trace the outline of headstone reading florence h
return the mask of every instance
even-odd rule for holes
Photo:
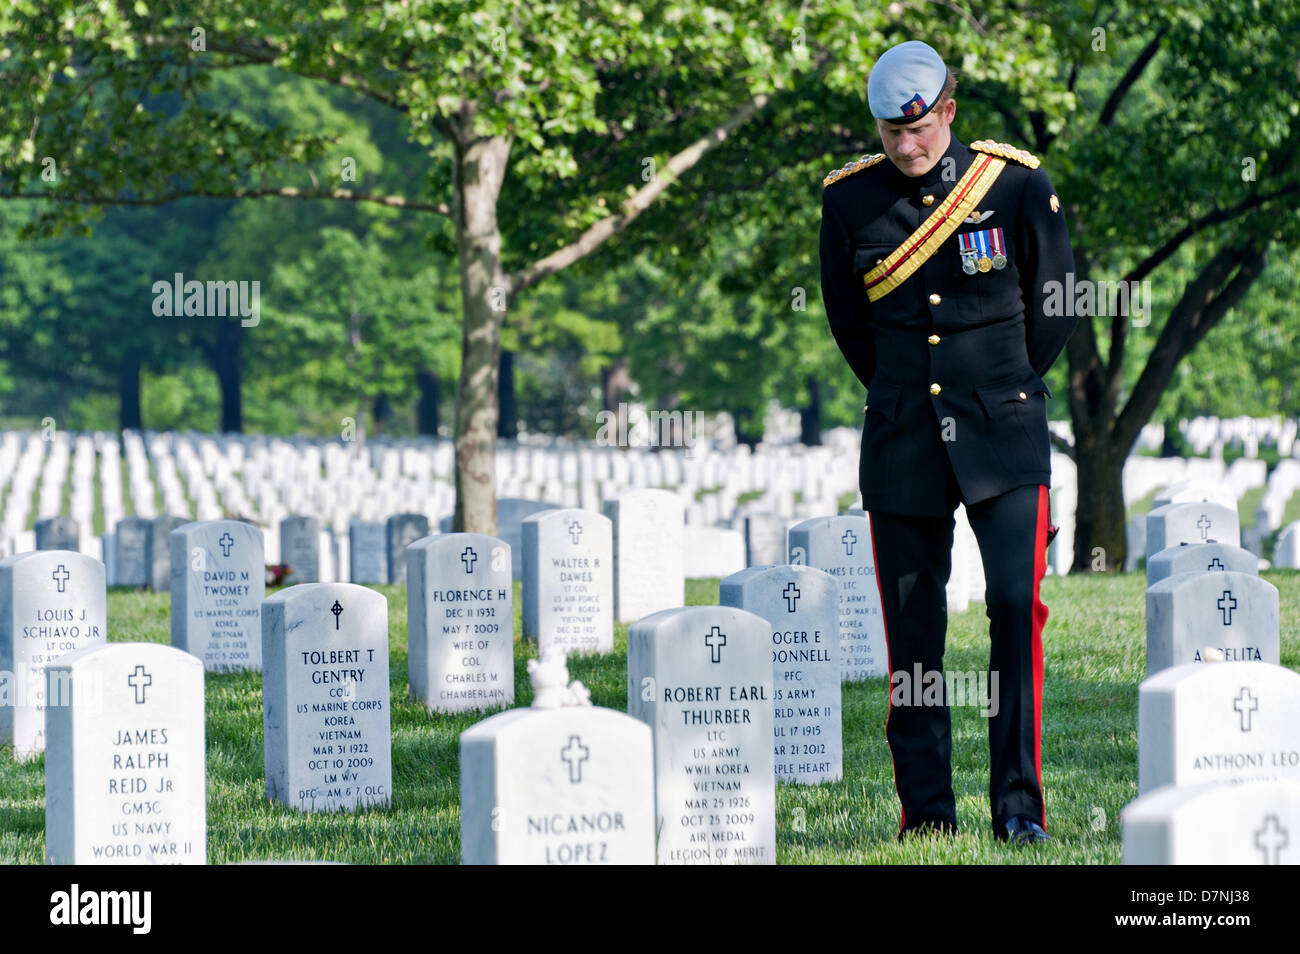
[[[262,642],[261,609],[265,595],[264,542],[262,529],[241,520],[221,520],[188,522],[170,533],[171,644],[201,659],[207,672],[219,673],[262,669]]]
[[[405,552],[407,546],[429,534],[429,521],[425,515],[416,513],[403,513],[390,516],[385,523],[385,532],[388,574],[387,582],[391,584],[405,584],[407,567]]]
[[[354,518],[349,523],[349,581],[355,583],[386,583],[389,579],[387,529],[384,523],[366,521]],[[400,557],[405,562],[404,552]]]
[[[787,565],[768,567],[752,567],[725,578],[720,583],[719,605],[741,608],[768,620],[774,684],[774,753],[777,779],[802,784],[813,784],[841,779],[843,762],[839,622],[839,593],[834,579],[824,571],[808,566]]]
[[[613,648],[613,592],[612,527],[608,517],[581,509],[554,509],[527,516],[522,523],[524,577],[522,591],[523,636],[538,642],[541,653],[554,646],[567,653],[611,652]]]
[[[79,551],[79,530],[76,522],[71,516],[55,516],[36,521],[34,526],[35,536],[35,545],[37,550],[58,550]]]
[[[149,573],[146,559],[148,542],[151,531],[150,520],[137,517],[129,517],[118,521],[114,532],[116,556],[116,574],[114,581],[117,585],[144,587],[149,583]]]
[[[149,588],[155,592],[162,592],[169,589],[171,560],[170,535],[175,529],[190,522],[188,518],[167,514],[163,514],[150,520],[145,555]]]
[[[663,610],[628,627],[628,713],[651,726],[655,761],[657,856],[659,864],[775,863],[775,785],[771,627],[761,616],[731,607],[694,606]]]
[[[301,811],[320,812],[348,810],[364,806],[388,806],[392,793],[391,736],[387,599],[369,587],[349,583],[316,583],[287,587],[264,600],[262,610],[264,686],[263,690],[266,792],[270,800]]]
[[[1141,796],[1124,807],[1121,817],[1123,864],[1160,865],[1187,864],[1216,865],[1300,865],[1300,781],[1288,780],[1274,782],[1244,782],[1239,784],[1205,783],[1183,786],[1166,786]]]
[[[621,712],[591,706],[588,693],[578,682],[569,683],[562,650],[550,649],[528,664],[535,697],[531,708],[513,709],[481,721],[462,733],[460,742],[462,859],[465,864],[654,864],[655,857],[653,752],[649,726]]]
[[[321,552],[320,539],[322,528],[320,519],[313,516],[294,515],[284,518],[280,524],[280,541],[281,563],[291,569],[284,582],[290,585],[307,582],[318,582],[321,578]]]
[[[9,681],[7,696],[0,704],[0,744],[13,745],[15,758],[24,759],[45,749],[46,667],[60,657],[77,650],[103,645],[106,641],[106,597],[104,564],[80,553],[40,549],[0,559],[0,680]]]
[[[479,534],[445,533],[425,537],[407,547],[408,668],[411,695],[435,711],[454,712],[510,705],[514,700],[513,625],[513,596],[510,548],[502,539]]]
[[[1235,571],[1258,575],[1259,558],[1249,551],[1229,543],[1176,544],[1156,553],[1147,560],[1147,586],[1178,573],[1197,572]]]
[[[834,577],[839,588],[839,604],[840,662],[843,682],[851,682],[890,675],[879,589],[876,580],[870,526],[867,518],[852,516],[812,518],[797,524],[789,530],[789,563],[796,565],[806,565],[822,569]]]
[[[1227,661],[1280,662],[1278,595],[1276,587],[1255,575],[1231,571],[1205,573],[1184,573],[1166,578],[1146,589],[1147,675],[1152,675],[1164,669],[1190,662],[1204,662],[1201,652],[1206,647],[1221,649]]]
[[[50,664],[51,685],[57,683],[64,698],[46,710],[46,855],[50,864],[206,864],[206,788],[203,666],[196,658],[173,648],[151,643],[115,643],[79,651]]]
[[[1207,665],[1191,663],[1166,669],[1145,680],[1139,688],[1139,794],[1167,785],[1187,785],[1202,782],[1275,781],[1284,778],[1300,779],[1300,674],[1284,667],[1260,662],[1219,662]]]
[[[685,603],[685,584],[682,549],[683,545],[684,507],[679,495],[658,489],[641,489],[625,492],[615,499],[603,502],[603,514],[611,520],[613,531],[615,619],[621,622],[633,621],[663,609],[679,607]]]

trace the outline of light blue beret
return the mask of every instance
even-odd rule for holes
[[[912,40],[895,45],[880,56],[868,77],[868,100],[871,113],[877,119],[898,123],[911,123],[926,115],[938,100],[947,79],[948,71],[939,54],[925,42]]]

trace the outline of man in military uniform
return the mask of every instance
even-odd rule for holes
[[[861,447],[860,486],[869,519],[892,678],[886,730],[902,812],[899,837],[918,830],[956,831],[949,704],[916,705],[909,685],[918,672],[942,674],[955,507],[963,501],[983,557],[991,642],[990,669],[997,677],[989,724],[991,816],[995,838],[1022,843],[1048,840],[1041,774],[1043,659],[1041,635],[1049,611],[1039,598],[1049,536],[1050,459],[1043,378],[1063,348],[1079,319],[1044,315],[1043,301],[1074,266],[1061,204],[1034,155],[990,140],[964,144],[951,134],[955,82],[935,50],[911,40],[883,53],[868,78],[868,101],[886,152],[855,161],[825,177],[820,237],[821,289],[831,331],[853,371],[869,392]]]

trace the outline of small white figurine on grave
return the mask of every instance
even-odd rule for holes
[[[527,668],[534,691],[533,708],[546,709],[568,706],[590,706],[590,692],[577,680],[569,681],[565,652],[557,648],[549,648],[542,652],[541,659],[528,659]]]

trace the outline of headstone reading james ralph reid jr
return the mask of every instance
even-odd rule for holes
[[[659,864],[775,863],[775,773],[773,743],[773,691],[770,624],[760,616],[732,607],[693,606],[660,611],[631,625],[628,640],[628,713],[651,725],[655,756],[657,855]]]
[[[173,530],[170,536],[171,608],[171,644],[200,658],[208,672],[221,673],[242,670],[261,670],[262,659],[261,605],[265,595],[264,544],[262,529],[237,519],[191,522]]]
[[[112,643],[65,656],[50,665],[51,687],[57,685],[62,698],[46,709],[46,855],[51,864],[206,864],[206,793],[203,665],[194,657],[171,647],[149,643]]]
[[[408,666],[411,695],[435,711],[453,712],[509,705],[514,701],[513,606],[510,547],[498,538],[473,533],[448,533],[428,536],[407,547],[408,629]]]
[[[265,773],[268,799],[301,811],[323,812],[390,804],[392,789],[390,700],[387,602],[383,595],[368,587],[346,583],[314,583],[289,587],[264,600],[262,611],[263,630]]]
[[[23,553],[0,560],[0,685],[7,683],[0,704],[0,744],[13,745],[15,758],[24,759],[45,749],[46,667],[58,658],[72,652],[106,643],[106,604],[105,567],[97,560],[73,551],[43,550]]]
[[[527,516],[522,520],[523,560],[523,636],[538,642],[541,652],[553,646],[567,653],[611,652],[613,648],[613,595],[612,528],[608,517],[581,509],[554,509]]]
[[[462,858],[465,864],[654,864],[655,854],[653,758],[650,730],[646,724],[623,713],[590,705],[589,695],[579,682],[570,682],[561,650],[544,650],[541,660],[528,660],[535,698],[531,708],[510,710],[480,722],[461,734],[461,826]]]

